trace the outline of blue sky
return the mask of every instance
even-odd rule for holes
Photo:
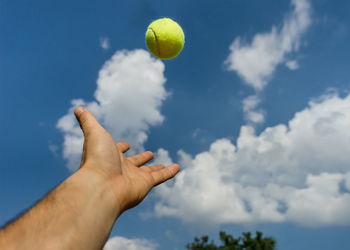
[[[82,136],[72,112],[76,105],[83,104],[93,112],[116,140],[128,140],[135,152],[145,149],[156,152],[156,163],[181,162],[182,170],[175,180],[154,189],[146,200],[138,207],[125,213],[116,223],[106,249],[125,249],[128,244],[140,249],[181,249],[196,236],[206,234],[216,239],[219,231],[224,230],[237,236],[243,232],[261,230],[265,234],[276,238],[279,249],[345,249],[350,231],[350,106],[349,83],[350,5],[348,1],[313,0],[288,0],[156,1],[137,0],[133,1],[4,1],[0,2],[0,138],[0,224],[4,223],[31,205],[75,171],[79,164]],[[163,61],[153,58],[147,51],[144,39],[146,28],[151,21],[161,17],[171,17],[182,26],[186,39],[185,47],[179,56],[173,60]]]

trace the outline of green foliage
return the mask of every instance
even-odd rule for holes
[[[254,239],[252,237],[250,232],[243,233],[241,237],[236,238],[230,235],[229,235],[222,231],[220,234],[220,240],[222,245],[218,246],[211,240],[210,242],[208,236],[203,236],[200,238],[195,237],[194,242],[187,244],[186,247],[189,250],[276,250],[276,243],[273,237],[264,237],[262,232],[257,231]]]

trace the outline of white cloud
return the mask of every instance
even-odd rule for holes
[[[143,145],[147,139],[147,132],[151,126],[159,125],[163,122],[164,118],[160,112],[160,108],[163,101],[169,96],[164,87],[166,80],[164,76],[164,64],[159,60],[152,58],[149,53],[144,50],[135,50],[131,51],[117,51],[103,66],[99,73],[97,84],[97,88],[94,94],[96,101],[88,102],[81,99],[72,100],[72,105],[67,114],[59,119],[57,126],[64,134],[63,155],[68,162],[68,166],[72,171],[79,167],[83,141],[83,135],[75,119],[73,112],[76,106],[83,105],[95,115],[105,128],[109,131],[116,141],[127,141],[131,144],[133,152],[138,152],[143,150]]]
[[[103,50],[108,50],[110,47],[110,42],[108,37],[101,37],[100,40],[100,44],[101,48],[105,49]]]
[[[285,64],[287,68],[291,70],[295,70],[299,68],[299,66],[298,62],[294,60],[289,60],[291,61],[287,61]]]
[[[50,151],[52,152],[54,156],[57,156],[57,153],[59,149],[58,145],[54,144],[49,144],[49,146],[48,146]]]
[[[173,163],[169,155],[168,151],[162,148],[161,148],[159,149],[158,149],[155,155],[155,157],[151,164],[154,165],[161,164],[167,166],[172,164]]]
[[[117,236],[110,238],[105,245],[103,249],[104,250],[156,250],[158,245],[155,242],[144,239],[134,238],[136,239],[130,239],[118,236]]]
[[[236,38],[229,48],[231,52],[225,62],[229,70],[236,71],[240,77],[242,77],[247,84],[258,90],[262,90],[274,72],[277,66],[285,61],[285,56],[289,53],[294,52],[299,50],[301,37],[307,30],[311,23],[310,14],[311,8],[308,0],[291,0],[294,10],[286,16],[281,27],[273,26],[269,33],[260,33],[255,35],[250,44],[243,43],[240,37]]]
[[[251,124],[256,124],[263,123],[265,119],[265,115],[263,110],[261,109],[257,109],[257,107],[261,100],[260,99],[257,95],[251,95],[253,96],[248,96],[248,97],[244,99],[242,103],[243,107],[244,116],[246,121]]]
[[[281,124],[267,128],[257,135],[253,127],[249,126],[243,126],[235,144],[227,139],[220,139],[213,143],[209,150],[192,157],[182,151],[178,152],[183,169],[178,175],[173,184],[164,184],[155,190],[160,199],[155,206],[155,214],[159,216],[168,216],[181,218],[184,222],[214,225],[229,223],[292,222],[309,226],[344,225],[350,225],[350,95],[342,99],[336,94],[330,94],[316,100],[310,101],[309,106],[296,114],[287,125]]]

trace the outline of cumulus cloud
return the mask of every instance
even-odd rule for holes
[[[164,76],[164,64],[159,60],[152,58],[149,53],[144,50],[134,50],[132,51],[117,51],[103,66],[99,73],[97,81],[97,88],[94,94],[95,101],[87,102],[82,99],[76,99],[71,101],[71,107],[66,115],[60,118],[57,124],[57,128],[61,130],[64,136],[63,151],[63,156],[67,161],[68,168],[74,170],[79,167],[83,141],[83,135],[75,119],[73,112],[78,105],[82,105],[92,112],[102,124],[112,135],[116,141],[128,141],[131,145],[135,153],[143,150],[143,145],[147,139],[147,132],[151,126],[159,125],[163,122],[164,118],[160,112],[160,108],[163,102],[168,96],[164,86],[166,80]]]
[[[134,238],[136,239],[130,239],[118,236],[117,236],[110,238],[105,245],[103,249],[104,250],[156,250],[158,245],[155,242],[144,239]]]
[[[252,126],[242,126],[240,133],[235,144],[225,138],[215,141],[208,150],[193,157],[179,150],[179,156],[183,169],[178,175],[174,183],[160,186],[155,190],[160,199],[154,207],[155,215],[177,217],[186,222],[213,225],[229,223],[290,222],[311,226],[344,225],[350,225],[350,107],[350,95],[343,98],[336,94],[328,94],[316,100],[312,100],[304,110],[297,112],[287,125],[281,124],[267,128],[257,135]]]
[[[242,42],[240,37],[236,38],[230,47],[230,53],[225,63],[226,63],[228,69],[234,71],[249,85],[258,90],[262,90],[274,72],[277,66],[285,61],[286,55],[292,52],[298,51],[300,46],[300,42],[303,34],[307,31],[311,23],[310,13],[311,8],[308,0],[291,0],[294,10],[286,16],[281,27],[277,26],[273,26],[270,32],[256,34],[253,38],[250,44]]]
[[[152,160],[152,165],[162,164],[167,166],[173,164],[173,163],[169,155],[168,151],[162,148],[158,149],[155,155],[155,157],[153,161]]]

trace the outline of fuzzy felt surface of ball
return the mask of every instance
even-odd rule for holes
[[[148,26],[146,33],[146,44],[150,52],[155,56],[161,59],[171,59],[175,57],[180,53],[184,46],[185,40],[185,36],[183,31],[180,25],[176,22],[169,18],[162,18],[154,21]]]

